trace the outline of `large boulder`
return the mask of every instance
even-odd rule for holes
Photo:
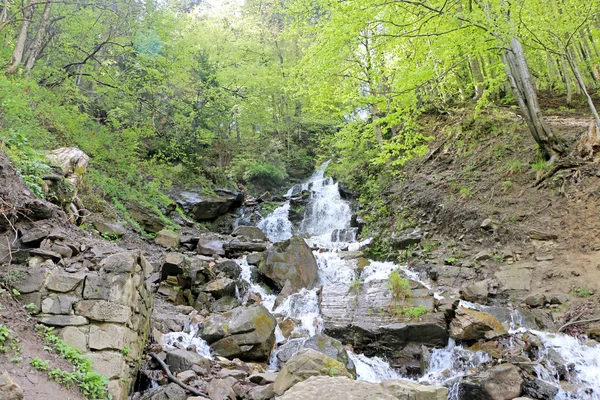
[[[274,391],[277,395],[281,395],[291,387],[296,384],[305,380],[312,376],[320,375],[331,376],[346,376],[350,379],[351,375],[342,363],[322,353],[309,348],[301,350],[287,362],[278,374],[274,384]],[[311,397],[315,399],[320,397]]]
[[[125,206],[128,212],[133,219],[147,232],[156,233],[162,230],[166,225],[165,223],[155,211],[149,208],[134,202],[127,202]]]
[[[288,294],[296,293],[303,288],[312,289],[317,281],[318,275],[317,264],[313,254],[310,248],[302,238],[296,237],[291,238],[291,239],[275,244],[265,252],[265,257],[258,267],[259,272],[268,278],[280,289],[287,287]]]
[[[268,359],[275,341],[275,329],[277,322],[274,316],[262,305],[254,305],[247,307],[239,307],[223,314],[211,316],[205,323],[200,336],[209,343],[212,350],[215,354],[225,357],[232,358],[236,357],[246,361],[264,361]]]
[[[303,347],[312,349],[320,352],[342,363],[350,373],[354,376],[356,375],[356,369],[354,363],[350,358],[347,351],[339,340],[330,337],[324,334],[318,334],[311,337],[304,342]]]
[[[240,237],[247,241],[266,241],[267,239],[265,235],[260,228],[253,226],[237,226],[232,233],[232,236]]]
[[[458,389],[459,399],[511,400],[517,398],[522,393],[523,380],[520,375],[517,367],[511,364],[501,364],[490,368],[466,379],[465,381],[459,383]]]
[[[46,152],[45,156],[61,168],[63,174],[70,182],[74,187],[78,186],[80,177],[84,175],[87,170],[89,162],[89,156],[79,149],[72,147],[60,148]]]
[[[243,194],[226,191],[222,191],[214,195],[204,195],[199,193],[188,191],[183,191],[176,198],[176,203],[189,215],[197,221],[201,221],[212,220],[226,213],[231,209],[240,205],[243,201]]]
[[[340,376],[333,377],[325,376],[313,376],[297,384],[287,391],[279,399],[286,400],[326,399],[331,400],[369,400],[373,399],[382,400],[447,400],[448,389],[441,387],[420,385],[410,381],[398,380],[384,382],[380,384],[362,381],[356,381]]]
[[[490,339],[507,334],[507,330],[493,315],[483,312],[462,307],[460,307],[456,310],[455,317],[450,324],[450,336],[455,339],[462,340],[469,340]]]
[[[343,343],[352,343],[355,349],[369,356],[384,355],[391,360],[406,373],[420,373],[421,369],[421,346],[434,347],[443,347],[447,345],[449,336],[447,324],[444,313],[428,313],[418,318],[410,318],[402,314],[403,310],[414,310],[416,306],[426,310],[433,310],[434,302],[433,294],[416,282],[411,282],[410,296],[404,301],[394,300],[387,280],[368,280],[358,288],[345,284],[325,285],[321,291],[320,306],[326,334],[338,339]]]

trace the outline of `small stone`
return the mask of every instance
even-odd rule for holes
[[[223,369],[217,373],[217,377],[220,378],[224,378],[231,377],[236,379],[239,380],[246,378],[249,374],[245,371],[237,370],[233,370]]]
[[[535,261],[549,261],[554,260],[554,256],[551,254],[539,254],[541,255],[536,255],[535,259],[537,260]]]
[[[556,234],[547,232],[543,232],[538,230],[530,230],[528,234],[529,237],[534,240],[546,241],[551,240],[555,240],[559,238]]]
[[[500,221],[492,217],[488,218],[487,218],[481,223],[480,228],[484,230],[489,232],[493,232],[497,230],[498,229],[500,225]]]
[[[477,261],[483,261],[491,259],[491,255],[489,251],[485,250],[479,252],[474,256],[474,260]]]
[[[102,221],[93,222],[94,227],[99,233],[118,237],[122,236],[126,233],[126,229],[122,224],[118,222]]]

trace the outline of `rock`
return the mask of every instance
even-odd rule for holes
[[[441,387],[420,385],[414,382],[402,380],[387,381],[380,384],[362,381],[351,380],[346,377],[312,376],[290,388],[284,395],[278,398],[282,400],[299,400],[318,399],[341,400],[370,400],[374,399],[381,400],[446,400],[448,389]]]
[[[443,387],[437,386],[421,385],[409,380],[393,380],[381,382],[381,386],[385,388],[398,399],[417,400],[446,400],[448,396],[448,389]]]
[[[199,238],[199,240],[196,248],[196,252],[203,255],[226,255],[223,247],[224,242],[220,240],[214,235],[204,235]]]
[[[23,233],[20,239],[21,243],[33,246],[34,244],[38,244],[50,234],[50,227],[36,227],[24,232]]]
[[[257,253],[252,253],[247,256],[247,261],[249,265],[252,265],[257,266],[261,263],[264,258],[264,254],[261,252],[255,252]]]
[[[73,290],[85,279],[85,275],[81,274],[74,274],[66,272],[61,268],[55,268],[50,275],[46,283],[46,288],[53,291],[57,292],[61,292],[65,293]]]
[[[468,309],[464,307],[459,307],[456,311],[455,316],[450,325],[450,337],[460,340],[469,340],[490,339],[507,334],[507,331],[501,323],[492,315],[479,311]]]
[[[0,376],[0,399],[7,400],[23,400],[24,394],[21,388],[11,377],[5,370]]]
[[[93,222],[94,228],[101,234],[119,237],[123,236],[126,232],[126,228],[119,222],[103,221],[99,220]]]
[[[178,385],[174,383],[169,384],[158,388],[147,395],[143,396],[140,400],[186,400],[188,397],[184,389]]]
[[[277,376],[277,373],[273,372],[258,373],[256,372],[252,374],[251,374],[249,378],[249,381],[258,385],[266,385],[274,382]]]
[[[334,229],[331,234],[331,242],[354,242],[358,234],[358,228],[344,228],[342,229]]]
[[[89,352],[84,354],[92,363],[92,368],[102,375],[110,379],[119,378],[128,374],[127,367],[124,356],[121,352],[105,351],[100,351],[98,352]]]
[[[180,242],[180,233],[167,229],[163,229],[156,234],[155,243],[163,247],[171,249],[178,249]]]
[[[225,378],[231,377],[237,380],[241,380],[245,379],[248,375],[248,372],[240,370],[235,370],[223,369],[217,373],[217,377],[222,379]]]
[[[356,376],[356,369],[354,364],[341,342],[322,333],[313,336],[306,340],[303,345],[304,348],[309,348],[320,352],[342,363],[353,376]]]
[[[490,400],[503,400],[516,398],[521,394],[523,381],[520,375],[517,367],[511,364],[502,364],[490,368],[480,375],[479,380],[481,385],[490,396]]]
[[[60,331],[59,336],[63,341],[69,345],[74,347],[80,350],[85,351],[87,350],[87,338],[83,331],[73,326],[68,326]]]
[[[49,326],[61,327],[68,326],[79,326],[86,325],[89,323],[88,319],[82,316],[62,315],[56,315],[52,316],[47,316],[41,317],[39,321],[43,324]]]
[[[546,296],[542,293],[537,293],[539,294],[534,294],[529,296],[525,299],[525,303],[529,306],[533,308],[538,307],[542,307],[548,302]]]
[[[227,278],[220,278],[210,282],[203,287],[202,287],[201,291],[212,295],[216,299],[226,296],[235,296],[236,283],[234,280]]]
[[[205,323],[201,335],[203,339],[207,341],[215,354],[230,358],[237,357],[246,361],[263,361],[268,359],[275,340],[275,334],[276,320],[263,305],[253,305],[248,307],[239,307],[229,312],[219,315],[212,315]]]
[[[155,211],[149,208],[134,202],[126,202],[125,205],[126,209],[134,220],[139,223],[142,228],[146,231],[152,233],[156,233],[162,230],[166,225]]]
[[[234,229],[231,235],[235,237],[239,236],[243,238],[243,240],[250,241],[255,241],[253,240],[262,241],[267,241],[266,237],[260,228],[253,226],[239,226]]]
[[[209,305],[209,309],[211,313],[224,313],[232,310],[240,305],[239,301],[234,297],[230,296],[226,296],[220,298],[213,303]]]
[[[552,294],[548,295],[549,300],[550,304],[564,304],[568,302],[570,298],[569,295],[560,293],[554,293],[556,294]]]
[[[489,232],[493,232],[497,230],[498,229],[500,225],[500,221],[495,218],[491,217],[487,218],[481,223],[480,228],[484,230]]]
[[[560,390],[561,389],[553,385],[538,378],[526,377],[523,384],[523,394],[527,395],[535,399],[555,399]]]
[[[234,261],[230,260],[226,260],[218,263],[213,267],[213,270],[218,273],[221,273],[227,277],[233,279],[239,279],[242,270],[240,266]]]
[[[90,326],[89,343],[89,348],[92,350],[103,350],[107,349],[122,350],[129,341],[129,337],[134,337],[135,333],[128,330],[126,327],[113,324],[103,324],[99,325],[94,325]]]
[[[482,281],[476,282],[465,287],[460,290],[461,298],[467,301],[482,304],[486,304],[488,299],[489,291],[488,289],[489,285],[489,280],[484,280]]]
[[[224,242],[223,247],[225,252],[229,257],[238,256],[245,253],[250,252],[260,252],[266,250],[268,246],[267,242],[242,241],[234,239],[225,244]]]
[[[210,368],[210,360],[202,356],[195,352],[181,349],[175,349],[177,350],[167,351],[166,359],[165,362],[169,367],[172,373],[174,374],[192,369],[192,365],[197,365],[201,367],[206,369]]]
[[[432,293],[415,282],[409,300],[394,302],[387,280],[371,280],[364,283],[358,291],[352,291],[348,284],[338,284],[326,285],[321,289],[320,306],[326,334],[339,340],[343,343],[352,343],[356,350],[364,353],[368,356],[384,354],[396,363],[397,359],[409,345],[419,349],[421,345],[432,347],[444,347],[448,342],[448,328],[444,313],[429,313],[412,320],[394,312],[392,307],[396,306],[400,310],[422,306],[427,310],[433,310],[434,299]],[[415,355],[413,367],[420,370],[419,355]]]
[[[105,322],[126,323],[130,320],[132,313],[131,308],[128,306],[121,305],[106,301],[100,300],[82,300],[75,305],[75,313],[91,320]]]
[[[295,293],[299,291],[303,288],[313,289],[318,277],[317,272],[317,264],[310,248],[303,239],[295,237],[286,241],[275,244],[265,252],[265,258],[258,268],[260,273],[270,279],[280,290],[289,282],[291,293]]]
[[[15,289],[19,290],[21,294],[31,293],[40,291],[45,280],[47,275],[48,271],[40,267],[30,268],[27,271],[21,270],[21,278],[14,285]]]
[[[530,230],[528,234],[529,237],[534,240],[546,241],[551,240],[555,240],[559,238],[556,234],[547,232],[543,232],[538,230]]]
[[[531,291],[531,282],[535,265],[528,263],[516,263],[511,265],[502,267],[495,275],[496,279],[500,285],[499,289],[502,291]]]
[[[272,383],[264,386],[258,386],[251,389],[249,393],[249,400],[265,400],[273,398],[275,395],[273,388],[274,385]]]
[[[412,231],[407,231],[401,232],[397,234],[393,234],[390,240],[392,247],[396,250],[403,250],[416,245],[420,243],[423,237],[421,231],[417,228]]]
[[[73,304],[79,300],[79,298],[73,296],[65,295],[61,295],[57,296],[50,296],[44,299],[41,305],[41,309],[43,313],[48,314],[61,314],[65,315],[70,314],[71,309]]]
[[[197,375],[196,374],[193,370],[186,370],[188,371],[184,371],[177,374],[177,378],[181,380],[182,382],[187,383],[188,383],[193,380],[196,379]]]
[[[87,169],[89,162],[89,156],[79,149],[74,147],[63,147],[45,153],[46,157],[61,168],[64,176],[69,178],[69,180],[75,187],[78,186],[79,177],[83,176]]]
[[[233,385],[237,382],[235,378],[227,378],[223,379],[214,379],[209,382],[207,389],[207,394],[211,400],[237,400],[237,395],[233,389]]]
[[[319,375],[334,376],[345,376],[350,378],[351,376],[343,364],[336,360],[312,349],[302,349],[287,362],[278,374],[274,384],[274,392],[278,395],[282,395],[284,392],[297,383],[305,380],[311,376]]]
[[[489,251],[485,250],[482,250],[475,255],[474,258],[475,261],[483,261],[491,259],[491,255]]]
[[[204,195],[194,192],[186,191],[180,193],[176,199],[176,203],[189,215],[195,220],[199,222],[208,220],[212,220],[226,213],[237,204],[240,204],[239,199],[240,193],[223,194],[226,196],[209,195]]]
[[[102,260],[99,265],[106,272],[118,274],[130,273],[134,271],[137,264],[137,256],[132,253],[124,252],[110,255]]]

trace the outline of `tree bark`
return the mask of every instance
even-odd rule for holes
[[[579,85],[582,92],[586,98],[589,107],[593,115],[596,124],[599,131],[600,131],[600,117],[595,106],[591,97],[588,92],[578,67],[575,60],[572,55],[570,50],[567,48],[565,51],[567,60],[576,79]]]
[[[26,72],[28,75],[35,63],[35,62],[40,54],[42,43],[46,30],[52,5],[52,0],[47,0],[40,21],[36,35],[31,45],[28,57],[25,66]]]
[[[566,146],[560,137],[554,134],[550,127],[544,122],[541,110],[539,106],[538,97],[533,78],[527,65],[522,46],[518,38],[514,37],[510,39],[510,45],[503,55],[503,60],[505,64],[505,68],[511,87],[519,106],[521,113],[527,124],[530,131],[541,150],[545,153],[546,157],[552,161],[556,160],[566,153]]]
[[[470,57],[469,63],[473,78],[474,90],[474,95],[473,100],[477,101],[482,97],[484,93],[485,87],[483,83],[484,79],[479,59],[475,56],[476,57]]]
[[[31,0],[22,8],[23,19],[21,27],[17,41],[12,55],[11,62],[6,71],[9,74],[14,74],[17,70],[22,61],[25,48],[25,44],[27,39],[29,27],[33,14],[33,6],[32,4],[33,0]]]

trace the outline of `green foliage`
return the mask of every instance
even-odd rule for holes
[[[583,298],[586,298],[593,294],[593,291],[588,289],[583,288],[579,286],[575,286],[570,293],[571,295]]]
[[[105,398],[107,389],[108,379],[100,375],[92,369],[92,363],[85,357],[81,351],[72,347],[67,344],[54,334],[53,329],[37,324],[36,331],[43,339],[48,344],[47,349],[56,353],[63,359],[73,365],[73,371],[69,372],[56,368],[49,371],[48,376],[52,379],[68,387],[76,385],[84,396],[91,399],[101,398]],[[46,371],[49,367],[49,363],[40,360],[35,363],[40,366],[44,366]]]
[[[420,306],[414,307],[409,307],[405,309],[404,309],[402,313],[406,316],[412,319],[416,319],[430,312],[425,306],[421,305]]]
[[[124,346],[122,352],[122,354],[126,356],[131,352],[131,348],[128,346]]]
[[[411,285],[408,279],[401,277],[399,271],[396,270],[391,273],[388,278],[389,283],[388,288],[391,290],[392,294],[393,301],[397,303],[398,302],[405,301],[411,297]]]
[[[449,258],[445,258],[444,261],[446,264],[451,265],[455,264],[457,262],[457,258],[455,257],[447,257]]]
[[[271,163],[253,163],[248,165],[243,175],[244,180],[253,183],[259,183],[268,187],[275,187],[281,184],[287,177],[287,173]]]
[[[540,171],[547,170],[548,169],[550,165],[547,160],[539,159],[532,164],[531,165],[532,170],[538,172],[536,171]]]
[[[31,360],[30,361],[30,365],[36,369],[40,371],[46,371],[49,369],[50,361],[48,360],[43,360],[38,357],[40,356],[37,356]]]

